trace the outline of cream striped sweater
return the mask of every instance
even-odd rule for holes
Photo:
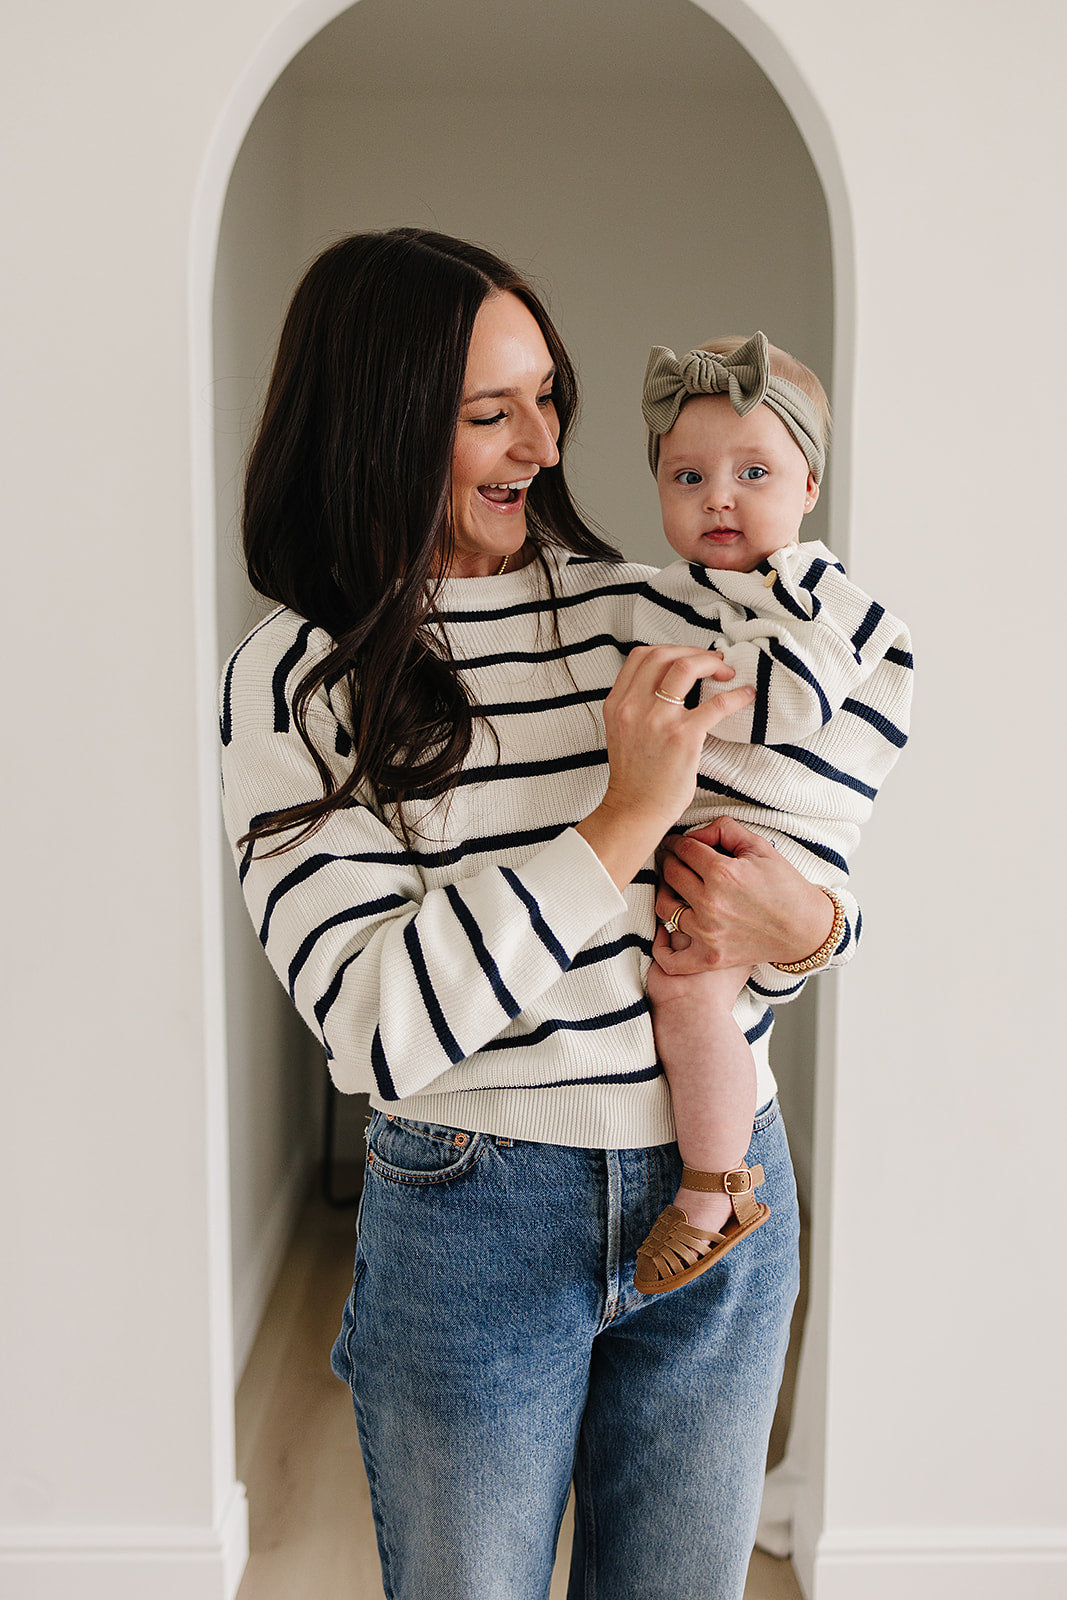
[[[593,1147],[626,1147],[666,1142],[674,1136],[667,1088],[656,1062],[644,985],[654,927],[655,875],[649,866],[622,895],[573,825],[600,803],[607,777],[601,705],[640,626],[651,641],[686,623],[689,643],[715,639],[725,600],[705,589],[696,621],[678,612],[698,591],[692,575],[555,556],[560,643],[553,641],[550,603],[538,564],[498,577],[448,581],[438,600],[451,648],[499,740],[499,759],[487,730],[479,727],[459,784],[447,804],[413,807],[414,848],[406,849],[370,796],[337,813],[310,840],[277,857],[233,846],[247,904],[270,961],[305,1019],[326,1047],[334,1080],[344,1091],[369,1091],[373,1105],[414,1118],[517,1138]],[[329,647],[322,631],[283,608],[269,615],[234,652],[223,674],[220,703],[225,821],[232,843],[259,817],[321,794],[317,772],[291,718],[291,695],[313,656]],[[850,786],[843,811],[822,767],[830,725],[773,759],[790,775],[783,788],[797,799],[786,832],[811,836],[801,854],[808,877],[840,883],[851,830],[870,801]],[[843,717],[854,726],[857,782],[870,791],[871,740],[895,750],[904,737],[886,690],[867,703],[885,643],[880,659],[863,650],[847,696],[866,709]],[[717,761],[729,749],[739,758],[768,753],[713,741],[701,782],[711,801],[686,817],[687,824],[729,810],[762,828],[783,814],[776,798],[769,809]],[[760,966],[735,1009],[756,1058],[761,1102],[775,1090],[767,1059],[771,997],[789,998],[801,987],[794,978]],[[351,723],[342,688],[313,700],[308,727],[339,781],[345,773]],[[779,659],[769,638],[752,658],[757,686],[762,655],[773,656],[765,699],[770,731],[781,677],[798,669]],[[812,624],[796,616],[790,638],[804,673],[823,670]],[[859,931],[855,903],[845,894],[850,919],[834,964],[849,960]],[[746,796],[722,805],[724,789]]]

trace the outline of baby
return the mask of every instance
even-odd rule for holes
[[[728,814],[763,836],[827,894],[832,922],[823,945],[802,961],[769,969],[739,969],[672,978],[653,962],[648,975],[657,1051],[670,1086],[683,1168],[681,1188],[638,1251],[635,1286],[646,1295],[667,1291],[698,1276],[766,1220],[769,1208],[754,1196],[764,1173],[745,1164],[757,1102],[756,1069],[750,1045],[770,1027],[771,1011],[745,1035],[733,1018],[733,1007],[746,983],[755,995],[787,998],[800,991],[807,973],[828,964],[859,932],[851,926],[846,860],[881,783],[906,740],[911,692],[911,645],[904,625],[848,581],[838,560],[820,543],[797,544],[802,518],[815,506],[826,458],[830,408],[816,375],[757,333],[751,339],[721,339],[678,358],[662,346],[651,350],[642,405],[667,540],[682,559],[653,578],[635,606],[635,638],[718,648],[735,673],[730,685],[753,684],[755,702],[719,725],[704,751],[696,805],[682,820],[686,827]],[[674,948],[687,944],[684,901],[664,923]]]

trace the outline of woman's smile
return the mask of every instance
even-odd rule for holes
[[[480,487],[479,492],[484,499],[496,509],[504,511],[513,511],[517,506],[525,504],[525,492],[533,482],[533,475],[524,479],[512,482],[484,484]]]
[[[453,452],[451,508],[453,548],[451,577],[487,576],[497,571],[506,557],[515,556],[526,540],[526,497],[538,471],[558,462],[559,423],[553,398],[554,365],[539,324],[523,302],[510,293],[495,293],[484,301],[476,317],[468,354],[461,408]]]

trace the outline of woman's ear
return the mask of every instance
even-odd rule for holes
[[[809,470],[804,506],[804,515],[814,508],[819,496],[819,485]]]

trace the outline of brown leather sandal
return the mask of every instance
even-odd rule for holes
[[[673,1204],[664,1209],[637,1253],[634,1286],[646,1296],[671,1290],[701,1275],[738,1243],[762,1225],[771,1213],[768,1206],[754,1198],[752,1190],[764,1182],[763,1167],[758,1164],[749,1169],[743,1161],[739,1167],[720,1173],[708,1173],[684,1165],[681,1186],[703,1192],[726,1193],[731,1197],[734,1216],[721,1233],[711,1230],[702,1231],[690,1225],[685,1211]]]

